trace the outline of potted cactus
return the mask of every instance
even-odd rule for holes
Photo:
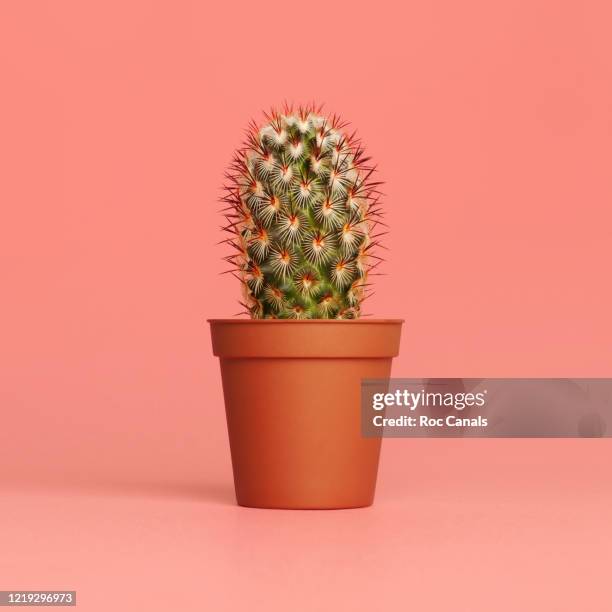
[[[262,125],[251,122],[244,145],[234,153],[224,190],[227,241],[233,252],[226,258],[241,285],[244,309],[249,318],[210,320],[213,350],[220,360],[237,501],[241,505],[253,507],[311,509],[362,507],[373,503],[381,440],[361,436],[360,403],[361,379],[389,377],[392,359],[398,352],[402,320],[361,319],[363,301],[369,293],[369,278],[380,259],[374,252],[379,244],[380,209],[378,183],[373,180],[374,169],[355,135],[345,133],[346,124],[336,116],[327,117],[315,106],[268,112]]]

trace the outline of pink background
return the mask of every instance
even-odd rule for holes
[[[0,431],[0,588],[77,588],[83,610],[407,610],[608,610],[612,545],[611,440],[386,440],[376,507],[367,510],[320,513],[246,510],[234,506],[218,367],[212,356],[205,319],[237,313],[238,288],[230,277],[222,275],[218,204],[222,174],[249,118],[270,104],[316,99],[357,126],[386,183],[390,257],[369,308],[375,316],[406,318],[402,352],[393,372],[399,376],[611,376],[612,370],[610,235],[612,220],[612,10],[605,0],[428,1],[424,2],[248,2],[7,0],[0,3],[0,404],[3,416]]]

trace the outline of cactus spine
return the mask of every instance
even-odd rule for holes
[[[372,252],[378,244],[378,236],[372,232],[380,222],[378,182],[371,180],[374,170],[355,135],[344,134],[345,123],[336,116],[328,118],[321,115],[321,109],[310,106],[296,109],[289,107],[265,114],[266,122],[261,126],[251,122],[244,146],[236,151],[226,178],[223,201],[227,204],[224,213],[227,222],[224,228],[231,235],[226,241],[234,250],[226,259],[243,287],[243,305],[251,318],[350,319],[360,317],[362,302],[368,294],[368,276],[381,260]]]

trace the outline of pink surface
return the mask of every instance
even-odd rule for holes
[[[374,315],[407,319],[401,356],[393,368],[397,376],[611,376],[612,355],[612,291],[610,283],[612,47],[609,4],[595,0],[553,1],[377,3],[373,9],[349,3],[267,3],[19,1],[0,2],[0,259],[0,476],[2,480],[0,588],[77,588],[82,610],[111,610],[109,587],[126,600],[115,609],[256,610],[398,609],[441,610],[607,610],[609,597],[604,572],[612,560],[610,441],[386,440],[377,506],[369,510],[331,513],[254,512],[232,506],[231,477],[219,378],[204,320],[236,313],[237,285],[222,270],[217,198],[223,172],[250,116],[270,104],[316,98],[357,126],[387,185],[389,263],[368,308]]]

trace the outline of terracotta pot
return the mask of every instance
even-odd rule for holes
[[[220,357],[227,421],[238,505],[267,508],[310,509],[352,508],[371,505],[374,497],[381,439],[361,437],[360,380],[368,378],[389,378],[392,358],[398,354],[402,320],[235,320],[210,320],[214,354]]]

